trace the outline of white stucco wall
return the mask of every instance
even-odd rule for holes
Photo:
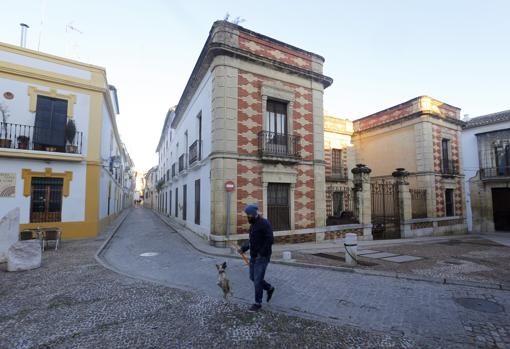
[[[81,69],[68,65],[63,62],[59,64],[51,62],[41,59],[31,57],[7,51],[0,50],[0,65],[2,60],[4,61],[33,68],[44,70],[52,72],[86,80],[91,80],[91,72],[87,70]]]
[[[510,122],[505,122],[473,128],[463,129],[461,138],[463,155],[462,158],[462,165],[465,176],[464,182],[464,186],[466,194],[466,206],[468,229],[471,232],[473,227],[472,218],[472,214],[470,192],[469,180],[477,175],[479,170],[479,155],[476,134],[496,131],[510,128]]]
[[[111,181],[110,209],[109,214],[111,215],[121,210],[123,205],[122,200],[122,194],[116,195],[123,192],[122,180],[116,181],[109,171],[109,161],[112,155],[121,155],[122,149],[115,136],[113,127],[109,112],[105,102],[103,102],[102,109],[101,143],[101,148],[100,152],[103,165],[101,169],[100,183],[99,210],[99,218],[102,219],[108,216],[108,190],[109,184]],[[123,175],[119,172],[120,178]]]
[[[0,99],[3,104],[7,106],[10,116],[7,120],[8,123],[31,126],[34,126],[36,113],[29,110],[30,100],[28,93],[28,87],[34,87],[40,90],[48,91],[51,89],[41,84],[30,83],[11,79],[0,78],[0,91],[6,92],[8,91],[14,94],[14,98],[11,100]],[[67,95],[71,94],[76,96],[76,102],[74,105],[74,114],[73,118],[76,125],[77,131],[83,134],[81,155],[87,156],[88,133],[90,110],[90,96],[86,94],[76,92],[64,89],[56,89],[57,93]]]
[[[179,204],[183,204],[183,186],[187,184],[187,217],[186,222],[182,221],[182,210],[179,210],[178,220],[199,234],[206,235],[210,234],[211,216],[210,160],[208,157],[211,151],[211,120],[212,76],[210,70],[202,81],[179,122],[173,130],[169,128],[162,141],[159,157],[159,179],[169,168],[171,173],[172,164],[176,163],[176,173],[178,173],[178,161],[181,154],[189,152],[189,148],[199,137],[198,116],[201,112],[202,124],[202,159],[197,166],[196,162],[191,168],[171,179],[171,182],[160,194],[172,192],[172,197],[167,196],[166,213],[171,205],[170,217],[175,218],[175,189],[178,188],[179,193]],[[196,179],[200,179],[201,192],[200,203],[200,225],[195,225],[195,183]],[[185,138],[186,130],[188,135],[188,145]],[[170,132],[172,136],[167,148],[166,143],[170,138]]]
[[[23,196],[23,191],[24,183],[21,177],[21,172],[24,167],[33,171],[42,172],[47,168],[51,168],[53,172],[73,171],[73,178],[70,184],[70,192],[68,197],[63,197],[62,212],[62,222],[76,222],[83,221],[85,217],[86,167],[85,163],[81,163],[54,161],[49,162],[40,160],[0,158],[1,170],[2,173],[16,173],[16,192],[14,198],[6,198],[0,197],[0,217],[4,216],[7,212],[16,207],[20,207],[20,223],[25,224],[30,222],[30,197]]]

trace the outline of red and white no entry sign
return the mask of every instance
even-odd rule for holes
[[[228,191],[234,191],[235,189],[235,185],[233,181],[227,181],[225,184],[225,190]]]

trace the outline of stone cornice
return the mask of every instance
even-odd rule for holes
[[[171,124],[174,129],[181,119],[199,85],[209,68],[213,59],[218,56],[223,55],[229,56],[253,62],[265,66],[269,65],[275,69],[306,78],[311,79],[322,84],[326,88],[332,84],[333,79],[322,74],[310,70],[297,67],[249,52],[233,45],[215,41],[215,35],[222,30],[221,26],[231,27],[235,30],[252,33],[241,27],[223,21],[219,21],[214,24],[192,72],[174,113],[176,114]],[[225,28],[228,35],[239,35],[229,31]],[[258,36],[266,38],[258,33]],[[277,42],[276,40],[269,38],[272,41]],[[297,49],[289,45],[285,46]],[[315,56],[322,58],[316,54]],[[307,51],[299,50],[305,52]]]

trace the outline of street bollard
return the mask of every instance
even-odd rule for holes
[[[353,233],[347,233],[345,236],[344,240],[345,256],[345,262],[349,265],[353,266],[357,264],[357,235]]]

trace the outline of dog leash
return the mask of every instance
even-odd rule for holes
[[[241,256],[243,260],[247,267],[248,265],[249,267],[249,261],[246,256],[242,253],[239,252],[239,248],[234,245],[231,242],[229,245],[236,250],[237,253]]]

